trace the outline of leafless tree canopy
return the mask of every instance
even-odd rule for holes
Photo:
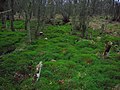
[[[36,36],[39,30],[43,28],[44,24],[43,26],[44,23],[56,24],[55,16],[58,14],[62,16],[62,20],[63,24],[70,22],[72,22],[71,23],[73,27],[73,32],[74,30],[78,30],[82,31],[82,37],[86,37],[87,27],[89,23],[89,21],[88,17],[94,16],[97,15],[103,15],[107,17],[110,16],[112,16],[112,20],[115,21],[120,21],[120,1],[114,0],[0,0],[0,9],[3,27],[5,27],[5,19],[6,15],[11,17],[11,28],[14,32],[14,25],[13,23],[14,19],[14,15],[18,14],[20,19],[21,16],[24,20],[25,18],[25,29],[29,31],[29,38],[31,38],[31,33],[29,24],[30,24],[31,19],[33,19],[37,20],[37,26],[35,30],[35,36]],[[11,13],[7,13],[6,10],[11,10]],[[60,24],[60,22],[57,23]],[[2,13],[5,12],[6,12],[6,13]],[[30,40],[31,42],[31,39]]]

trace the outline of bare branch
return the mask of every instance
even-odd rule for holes
[[[8,10],[5,11],[1,12],[0,13],[1,14],[8,13],[12,11],[12,9]]]

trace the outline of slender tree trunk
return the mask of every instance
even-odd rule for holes
[[[28,40],[30,44],[32,41],[31,33],[30,26],[30,15],[26,10],[25,12],[25,30],[27,30],[28,34]]]
[[[5,7],[4,9],[5,4],[5,0],[0,0],[0,12],[4,12],[2,13],[0,13],[0,15],[2,23],[2,29],[6,28],[5,15],[5,11],[4,13]]]
[[[41,14],[43,15],[44,12],[42,12],[43,7],[41,7],[42,5],[42,0],[38,0],[39,6],[38,5],[37,18],[37,27],[35,31],[35,39],[39,38],[38,37],[38,34],[37,36],[39,29],[42,29],[42,26],[44,22],[44,19],[42,22],[41,17],[42,19]]]
[[[28,20],[27,25],[28,35],[29,41],[31,44],[32,40],[30,27],[30,20]]]
[[[38,9],[37,22],[37,28],[35,32],[35,37],[37,40],[37,34],[39,30],[40,24],[40,7],[39,5]]]
[[[27,30],[27,26],[28,20],[27,21],[28,16],[26,10],[25,13],[25,21],[24,23],[25,25],[24,24],[25,28],[24,26],[25,30]]]
[[[87,24],[83,24],[82,27],[82,38],[85,38],[86,34],[86,28],[87,30],[86,25]]]
[[[27,16],[26,17],[27,22],[26,20],[28,34],[29,43],[33,42],[32,41],[32,37],[31,33],[32,35],[31,31],[30,24],[32,12],[32,8],[31,10],[32,6],[32,3],[30,2],[28,7],[28,11],[26,13]]]
[[[14,26],[14,0],[11,0],[11,10],[12,8],[11,15],[11,30],[14,31],[15,31]]]
[[[5,16],[3,13],[2,18],[2,27],[3,29],[6,28]]]

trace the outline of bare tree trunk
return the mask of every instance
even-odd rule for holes
[[[4,9],[5,4],[5,0],[0,0],[0,13],[1,17],[0,15],[2,23],[2,27],[3,29],[6,28],[5,17],[5,13],[7,12],[4,12],[5,8]]]
[[[38,37],[38,36],[42,36],[43,34],[44,33],[40,31],[44,28],[44,22],[45,12],[45,8],[42,2],[45,0],[38,0],[38,4],[37,15],[37,26],[35,32],[35,39],[39,38]],[[41,32],[38,32],[39,31]]]
[[[28,38],[29,38],[29,41],[30,43],[32,42],[32,37],[31,37],[31,30],[30,30],[30,19],[28,20],[28,22],[27,22]],[[30,18],[30,17],[29,17]]]
[[[7,27],[6,26],[5,15],[3,13],[2,18],[2,27],[3,29]]]
[[[112,46],[112,42],[108,42],[105,47],[105,50],[103,54],[104,58],[108,57],[109,55],[110,50]]]
[[[40,24],[40,6],[38,6],[38,10],[37,21],[37,29],[35,31],[35,37],[37,40],[37,34],[39,30]]]
[[[28,40],[30,44],[32,42],[32,38],[30,25],[31,16],[32,12],[31,7],[32,9],[32,3],[30,1],[26,11],[25,12],[25,30],[29,31],[28,32]]]
[[[29,31],[28,32],[28,40],[31,44],[32,40],[31,36],[30,23],[30,18],[29,13],[25,11],[25,30]]]
[[[86,24],[83,24],[82,27],[82,38],[85,38],[86,34],[87,27]]]
[[[15,31],[14,26],[14,9],[13,11],[14,7],[14,0],[11,0],[11,10],[12,8],[11,15],[11,30],[14,31]]]
[[[25,13],[25,21],[24,23],[25,25],[24,24],[25,28],[24,26],[25,30],[27,30],[27,26],[28,20],[27,21],[28,16],[26,10]]]

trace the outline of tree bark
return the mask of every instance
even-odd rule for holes
[[[112,46],[112,42],[108,42],[105,47],[105,50],[103,54],[104,57],[108,57],[109,55],[110,50]]]
[[[1,15],[2,19],[2,29],[6,28],[5,16],[6,15]]]
[[[40,24],[40,6],[38,6],[38,10],[37,21],[37,29],[35,31],[35,39],[37,39],[37,34],[39,30]]]
[[[14,26],[14,0],[11,0],[11,30],[14,31],[15,31]]]
[[[0,12],[2,23],[2,27],[3,29],[6,28],[5,19],[5,11],[4,13],[5,7],[4,9],[5,5],[5,2],[7,1],[3,0],[0,0],[0,10],[1,14]]]

